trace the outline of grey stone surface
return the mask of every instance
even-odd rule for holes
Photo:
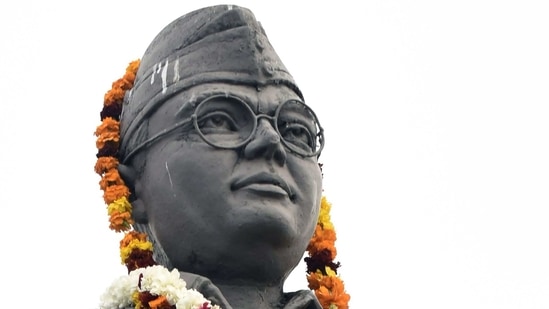
[[[169,268],[177,268],[190,287],[194,287],[224,308],[321,308],[310,290],[288,293],[283,292],[284,281],[300,261],[316,225],[322,191],[322,178],[315,151],[323,140],[322,131],[311,111],[299,104],[280,106],[288,101],[303,101],[303,95],[271,45],[265,33],[250,10],[236,6],[223,5],[200,9],[180,17],[161,31],[143,55],[133,91],[125,99],[121,121],[121,175],[130,187],[136,230],[147,232],[155,247],[155,260]],[[254,113],[244,118],[244,106]],[[196,107],[207,99],[208,104],[203,103],[199,112]]]

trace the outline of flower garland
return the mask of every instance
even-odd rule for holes
[[[100,114],[102,123],[96,128],[95,135],[97,136],[96,145],[98,149],[95,172],[101,176],[99,183],[100,188],[104,191],[103,197],[106,204],[111,229],[117,232],[125,232],[125,236],[120,242],[120,255],[122,263],[126,265],[129,274],[120,278],[113,283],[102,296],[100,305],[100,309],[116,309],[130,307],[138,309],[219,309],[219,306],[214,306],[198,292],[192,289],[186,289],[186,284],[179,276],[177,268],[171,272],[156,263],[153,258],[153,247],[151,242],[147,241],[147,235],[132,230],[133,221],[131,217],[132,207],[128,199],[130,191],[118,173],[118,153],[120,138],[120,116],[125,93],[132,88],[140,61],[136,60],[129,64],[123,77],[114,82],[111,89],[105,94],[103,109]]]
[[[340,263],[333,263],[337,252],[335,247],[336,235],[335,230],[330,216],[331,204],[324,195],[321,200],[321,206],[319,214],[318,222],[313,235],[307,248],[308,255],[305,259],[307,266],[307,275],[308,285],[310,289],[314,290],[316,296],[324,309],[349,309],[348,303],[350,299],[350,295],[346,293],[343,281],[337,274],[337,270],[340,266]]]
[[[126,265],[129,272],[141,267],[156,265],[152,257],[152,243],[148,242],[146,234],[131,231],[133,222],[131,215],[132,209],[129,199],[130,190],[125,184],[118,171],[118,153],[120,138],[120,117],[125,93],[130,90],[133,86],[140,61],[136,59],[129,64],[123,77],[113,82],[112,87],[105,95],[103,109],[100,114],[102,123],[96,128],[95,135],[97,136],[96,145],[98,149],[95,172],[101,176],[99,186],[104,192],[103,197],[106,204],[110,223],[109,228],[117,232],[126,232],[125,236],[120,243],[122,263]]]
[[[101,123],[96,129],[96,146],[98,150],[95,172],[101,176],[100,184],[109,217],[109,228],[117,232],[125,232],[124,236],[120,243],[120,252],[121,262],[128,268],[128,275],[116,280],[101,298],[101,309],[123,308],[130,306],[137,309],[219,309],[219,306],[214,306],[197,291],[186,288],[186,283],[180,278],[177,269],[170,271],[156,263],[153,258],[153,244],[147,240],[146,234],[132,230],[132,207],[129,201],[130,191],[118,173],[118,153],[120,138],[120,117],[125,94],[133,87],[140,60],[130,62],[123,77],[112,83],[112,88],[105,94],[103,109],[100,114]],[[345,291],[343,282],[337,274],[338,263],[333,262],[337,252],[334,245],[336,238],[335,231],[329,215],[331,204],[322,196],[320,213],[314,234],[307,248],[309,256],[305,258],[307,265],[307,277],[309,288],[313,290],[324,309],[348,309],[349,295]]]
[[[135,303],[135,308],[167,309],[171,308],[184,309],[221,309],[217,305],[211,306],[210,301],[197,291],[192,289],[186,289],[186,282],[180,278],[179,271],[175,269],[170,271],[159,265],[144,268],[140,268],[130,272],[128,276],[121,277],[112,284],[107,291],[101,298],[101,308],[106,309],[114,309],[125,308]]]

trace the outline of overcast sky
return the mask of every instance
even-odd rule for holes
[[[351,309],[421,308],[426,309],[549,309],[549,5],[547,1],[402,1],[392,0],[355,2],[333,1],[232,1],[251,9],[263,25],[272,44],[304,93],[306,102],[315,109],[326,132],[326,147],[320,159],[324,166],[324,190],[332,205],[341,275],[351,295]],[[99,297],[109,284],[126,270],[119,264],[118,245],[121,235],[108,230],[107,215],[94,166],[96,153],[94,131],[99,122],[103,95],[123,72],[129,62],[140,57],[154,36],[167,24],[184,13],[219,2],[207,1],[5,1],[0,4],[0,92],[2,96],[0,116],[0,206],[2,210],[2,307],[97,308]],[[307,288],[302,264],[288,281],[288,290]]]

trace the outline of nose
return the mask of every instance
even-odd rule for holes
[[[248,159],[253,159],[259,157],[263,157],[268,160],[272,160],[281,166],[285,164],[287,155],[285,150],[281,142],[281,138],[277,132],[267,119],[263,118],[258,120],[258,125],[255,134],[251,140],[244,148],[244,156]]]

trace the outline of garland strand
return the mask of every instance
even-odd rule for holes
[[[343,281],[337,274],[337,270],[340,266],[340,263],[333,263],[338,251],[335,249],[336,233],[330,215],[331,205],[324,195],[321,200],[321,205],[318,222],[311,240],[307,248],[308,255],[305,259],[307,266],[307,278],[309,288],[314,291],[319,301],[324,309],[349,309],[348,303],[350,299],[350,295],[346,293]]]
[[[120,138],[120,117],[125,94],[133,87],[140,60],[130,62],[123,77],[112,83],[112,87],[104,96],[104,104],[100,116],[102,121],[95,131],[97,138],[96,145],[98,149],[95,171],[101,176],[100,187],[104,192],[103,197],[106,204],[110,223],[109,228],[117,232],[125,232],[125,236],[120,242],[120,254],[122,263],[126,265],[128,273],[138,268],[152,266],[157,264],[153,259],[153,246],[147,239],[147,234],[132,231],[133,221],[131,216],[132,206],[129,201],[130,190],[125,184],[118,171],[118,153]]]

